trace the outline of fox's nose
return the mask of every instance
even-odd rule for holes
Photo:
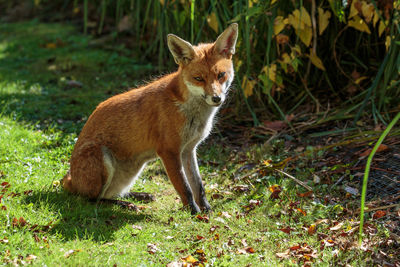
[[[212,97],[212,101],[216,104],[220,104],[221,101],[221,97],[216,95],[215,95]]]

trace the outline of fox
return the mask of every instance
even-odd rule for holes
[[[192,214],[212,211],[207,198],[198,165],[196,151],[199,144],[210,135],[216,113],[225,100],[234,77],[234,70],[232,61],[238,36],[238,23],[232,23],[222,32],[213,43],[201,43],[195,46],[173,34],[167,34],[167,45],[178,67],[178,70],[140,87],[114,96],[100,103],[89,117],[79,135],[71,155],[69,170],[62,180],[63,188],[70,193],[80,195],[94,201],[107,200],[114,200],[118,197],[135,197],[135,193],[129,191],[149,161],[160,158],[169,179],[179,196],[184,207],[189,208]]]

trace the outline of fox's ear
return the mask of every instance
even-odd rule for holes
[[[235,48],[238,35],[238,25],[237,23],[233,23],[218,37],[215,43],[215,47],[214,48],[216,52],[226,57],[230,58],[235,52]]]
[[[195,56],[195,52],[192,45],[188,42],[182,39],[177,36],[172,34],[168,34],[167,38],[168,44],[169,49],[173,56],[175,61],[178,64],[182,64],[180,63],[186,64],[190,62],[194,57]]]

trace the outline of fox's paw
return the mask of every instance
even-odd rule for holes
[[[201,211],[198,205],[194,202],[190,204],[189,205],[191,210],[191,214],[194,215],[200,213]]]

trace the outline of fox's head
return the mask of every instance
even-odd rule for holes
[[[225,100],[228,89],[232,82],[234,76],[234,72],[232,62],[232,56],[235,52],[235,47],[238,34],[238,23],[233,23],[220,35],[214,43],[204,44],[200,44],[197,46],[193,46],[188,42],[172,34],[168,34],[168,46],[173,56],[176,63],[179,64],[181,75],[190,95],[203,98],[208,105],[213,106],[219,106]]]

